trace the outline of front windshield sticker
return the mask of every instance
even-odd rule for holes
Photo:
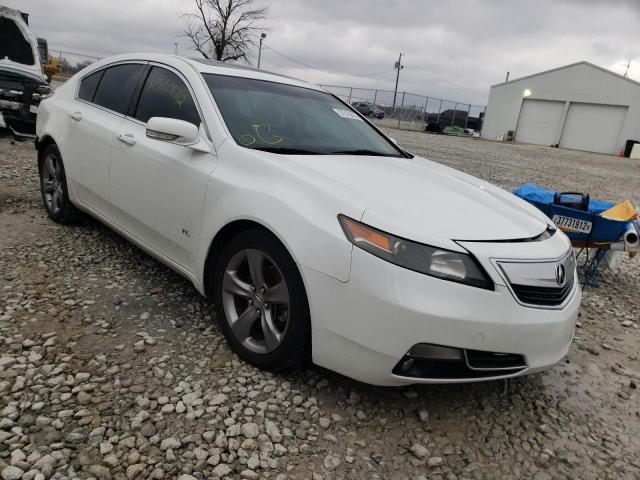
[[[340,116],[344,118],[347,118],[354,119],[362,121],[362,118],[361,118],[355,113],[351,111],[342,109],[334,108],[332,109]]]

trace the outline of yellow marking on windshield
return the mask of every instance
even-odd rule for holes
[[[262,136],[260,131],[262,127],[267,127],[268,132],[266,133],[271,134],[271,130],[272,124],[252,124],[251,127],[254,131],[257,138],[264,143],[270,145],[275,145],[283,142],[287,138],[283,136],[276,136],[274,135],[272,139],[267,140]]]
[[[255,143],[256,142],[256,138],[251,135],[247,134],[244,134],[239,137],[239,142],[243,145],[251,145]]]

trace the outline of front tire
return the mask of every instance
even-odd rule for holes
[[[307,298],[301,276],[293,259],[281,243],[270,233],[257,229],[242,232],[233,237],[222,250],[214,267],[213,278],[214,300],[218,324],[233,350],[246,361],[262,369],[275,371],[298,367],[308,358],[310,351],[310,316]]]
[[[70,224],[75,223],[81,219],[81,212],[72,204],[69,198],[65,171],[61,155],[56,145],[52,144],[45,148],[40,158],[39,165],[39,170],[41,193],[43,202],[48,215],[54,221],[61,224]]]

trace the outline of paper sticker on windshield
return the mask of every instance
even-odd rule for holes
[[[334,108],[332,109],[340,116],[344,118],[347,118],[354,119],[362,121],[362,119],[355,113],[351,111],[342,109]]]

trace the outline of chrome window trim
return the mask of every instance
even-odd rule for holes
[[[536,259],[528,260],[506,259],[493,259],[491,260],[516,302],[524,307],[547,310],[562,310],[570,303],[579,287],[579,281],[577,271],[577,262],[572,247],[569,247],[568,251],[562,255],[554,259]],[[546,287],[559,288],[558,283],[550,284],[550,280],[540,279],[539,283],[520,283],[514,282],[509,278],[508,274],[503,265],[509,265],[516,270],[526,265],[545,264],[555,265],[559,263],[565,265],[569,258],[573,266],[572,278],[571,280],[573,284],[569,292],[563,302],[558,305],[541,305],[528,303],[521,301],[513,289],[512,284],[529,286],[536,287]]]
[[[123,60],[103,65],[86,73],[76,82],[74,96],[74,100],[101,110],[105,112],[136,123],[146,128],[147,122],[142,122],[134,117],[123,114],[85,100],[78,97],[79,90],[81,82],[88,76],[108,68],[124,64],[135,64],[155,66],[169,70],[178,75],[181,80],[185,83],[193,100],[208,140],[213,145],[212,138],[197,97],[191,85],[184,75],[179,70],[172,66],[158,61],[142,60]]]
[[[126,64],[135,64],[146,65],[150,63],[149,61],[139,60],[123,60],[104,65],[83,75],[75,84],[74,100],[87,105],[94,107],[103,111],[117,116],[121,118],[126,118],[126,115],[112,110],[92,102],[79,98],[78,94],[81,83],[86,77],[102,70],[105,70],[111,67]]]

